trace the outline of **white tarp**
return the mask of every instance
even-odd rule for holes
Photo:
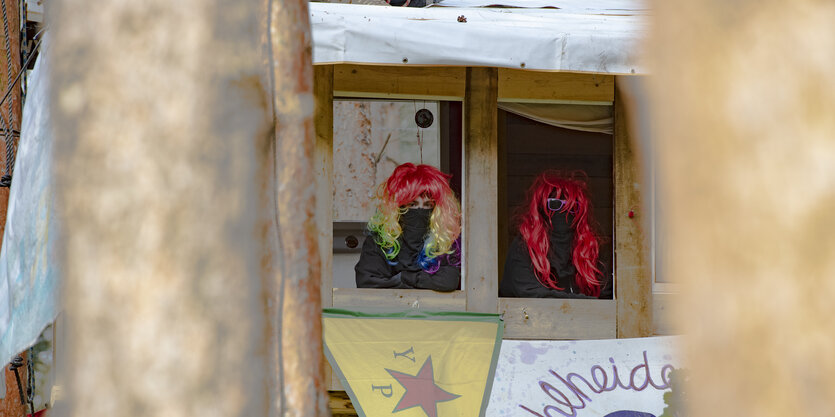
[[[314,49],[314,63],[343,63],[470,66],[485,66],[542,70],[625,74],[646,73],[646,68],[638,53],[640,40],[648,33],[648,23],[643,12],[626,10],[609,13],[600,13],[605,7],[584,11],[579,6],[567,9],[483,8],[430,7],[426,8],[391,7],[327,3],[310,3],[310,11]],[[459,23],[460,16],[467,20]]]
[[[55,261],[56,257],[54,245],[57,230],[51,179],[52,134],[49,113],[47,76],[48,56],[46,52],[48,39],[44,39],[41,52],[28,83],[30,87],[23,111],[22,128],[10,192],[6,224],[0,256],[0,363],[7,363],[15,355],[33,345],[44,328],[53,321],[58,312],[59,273]]]
[[[628,339],[575,341],[529,341],[503,340],[486,416],[498,416],[647,417],[660,416],[665,408],[664,393],[680,389],[671,378],[671,372],[682,365],[675,348],[681,339],[676,336]]]
[[[649,7],[646,1],[640,0],[440,0],[434,6],[461,7],[494,7],[517,8],[555,8],[566,12],[590,14],[642,14],[649,11]]]

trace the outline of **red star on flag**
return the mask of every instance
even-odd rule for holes
[[[405,388],[405,392],[392,412],[396,412],[417,406],[421,407],[428,417],[437,417],[437,403],[448,401],[458,398],[460,395],[450,393],[437,386],[434,380],[434,372],[431,357],[430,355],[424,363],[417,375],[410,375],[400,372],[387,369],[385,370],[400,383]]]

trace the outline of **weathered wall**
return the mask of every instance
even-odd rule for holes
[[[334,104],[334,199],[334,221],[366,221],[373,214],[376,186],[385,181],[397,165],[407,162],[421,163],[421,156],[417,138],[418,131],[422,130],[423,162],[440,168],[439,105],[435,102],[413,101],[388,102],[384,101],[350,101],[336,100]],[[435,119],[430,128],[418,129],[414,120],[415,110],[425,108],[432,112]]]
[[[690,363],[689,416],[835,416],[835,324],[832,297],[835,292],[835,155],[835,112],[831,111],[835,96],[835,24],[835,3],[824,1],[704,1],[692,2],[654,2],[655,33],[649,48],[654,58],[652,89],[661,175],[656,178],[665,198],[670,271],[683,286],[676,322],[690,340],[683,347]]]

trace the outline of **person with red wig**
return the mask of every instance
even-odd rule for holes
[[[380,186],[377,193],[376,209],[367,226],[368,234],[363,244],[360,260],[355,267],[357,288],[411,288],[450,291],[458,289],[460,278],[460,205],[448,183],[450,177],[432,166],[404,163],[396,168],[387,181]]]
[[[601,283],[599,278],[602,274],[598,260],[600,240],[593,227],[591,203],[585,182],[578,178],[586,176],[581,171],[565,177],[556,171],[547,171],[537,176],[529,189],[520,216],[519,234],[510,245],[499,292],[501,297],[550,298],[598,298],[601,294]]]

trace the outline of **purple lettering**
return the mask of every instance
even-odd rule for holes
[[[608,391],[614,390],[615,388],[619,386],[624,389],[629,389],[629,385],[623,384],[620,380],[617,372],[617,368],[615,364],[614,360],[611,356],[609,359],[610,363],[611,361],[613,372],[613,383],[611,387]]]
[[[664,390],[670,388],[670,374],[674,367],[669,364],[663,366],[660,373],[663,384],[656,384],[652,376],[647,351],[643,351],[643,361],[631,369],[627,385],[620,379],[614,357],[609,357],[612,371],[612,382],[609,386],[609,376],[606,369],[600,365],[593,365],[590,369],[591,382],[582,375],[575,373],[568,373],[565,378],[553,370],[548,370],[552,375],[570,390],[569,395],[573,394],[580,402],[575,405],[564,392],[547,382],[540,380],[539,385],[543,392],[551,398],[555,404],[546,405],[543,409],[541,414],[519,403],[519,407],[538,417],[554,417],[554,412],[564,417],[577,417],[577,410],[584,409],[592,400],[581,387],[581,382],[593,392],[599,394],[605,391],[613,391],[619,387],[625,390],[644,391],[649,385],[658,390]],[[640,380],[641,371],[645,379]]]
[[[559,390],[548,383],[540,381],[540,386],[543,391],[552,399],[557,403],[564,406],[568,407],[571,414],[568,414],[560,409],[556,407],[552,407],[563,415],[569,417],[576,417],[576,412],[575,407],[570,401],[566,395]],[[551,392],[555,392],[563,399],[561,400],[556,398]],[[551,415],[547,411],[547,406],[545,411],[547,415]]]
[[[573,378],[578,378],[584,383],[594,392],[599,394],[601,391],[597,390],[590,382],[583,377],[578,374],[574,373],[569,373],[566,378],[567,380],[572,382],[572,386],[574,386],[572,379]],[[589,401],[591,401],[590,398]]]
[[[648,363],[647,354],[645,350],[643,353],[644,362],[631,370],[630,377],[630,386],[636,391],[641,391],[645,389],[651,380]],[[645,375],[645,379],[643,383],[640,387],[635,384],[635,379],[636,373],[643,367]]]
[[[572,414],[567,414],[563,411],[560,409],[556,407],[551,405],[547,405],[544,409],[543,411],[544,411],[547,417],[552,417],[551,411],[555,411],[565,417],[576,417],[576,412],[573,408],[572,410]]]
[[[594,392],[599,393],[605,391],[609,391],[612,389],[606,389],[606,385],[608,381],[608,376],[605,370],[599,365],[594,365],[591,369],[591,375],[594,382],[598,387],[600,389]],[[596,371],[601,371],[603,378],[602,382],[597,379]]]
[[[546,417],[536,412],[525,406],[520,404],[519,407],[525,410],[538,417]]]

